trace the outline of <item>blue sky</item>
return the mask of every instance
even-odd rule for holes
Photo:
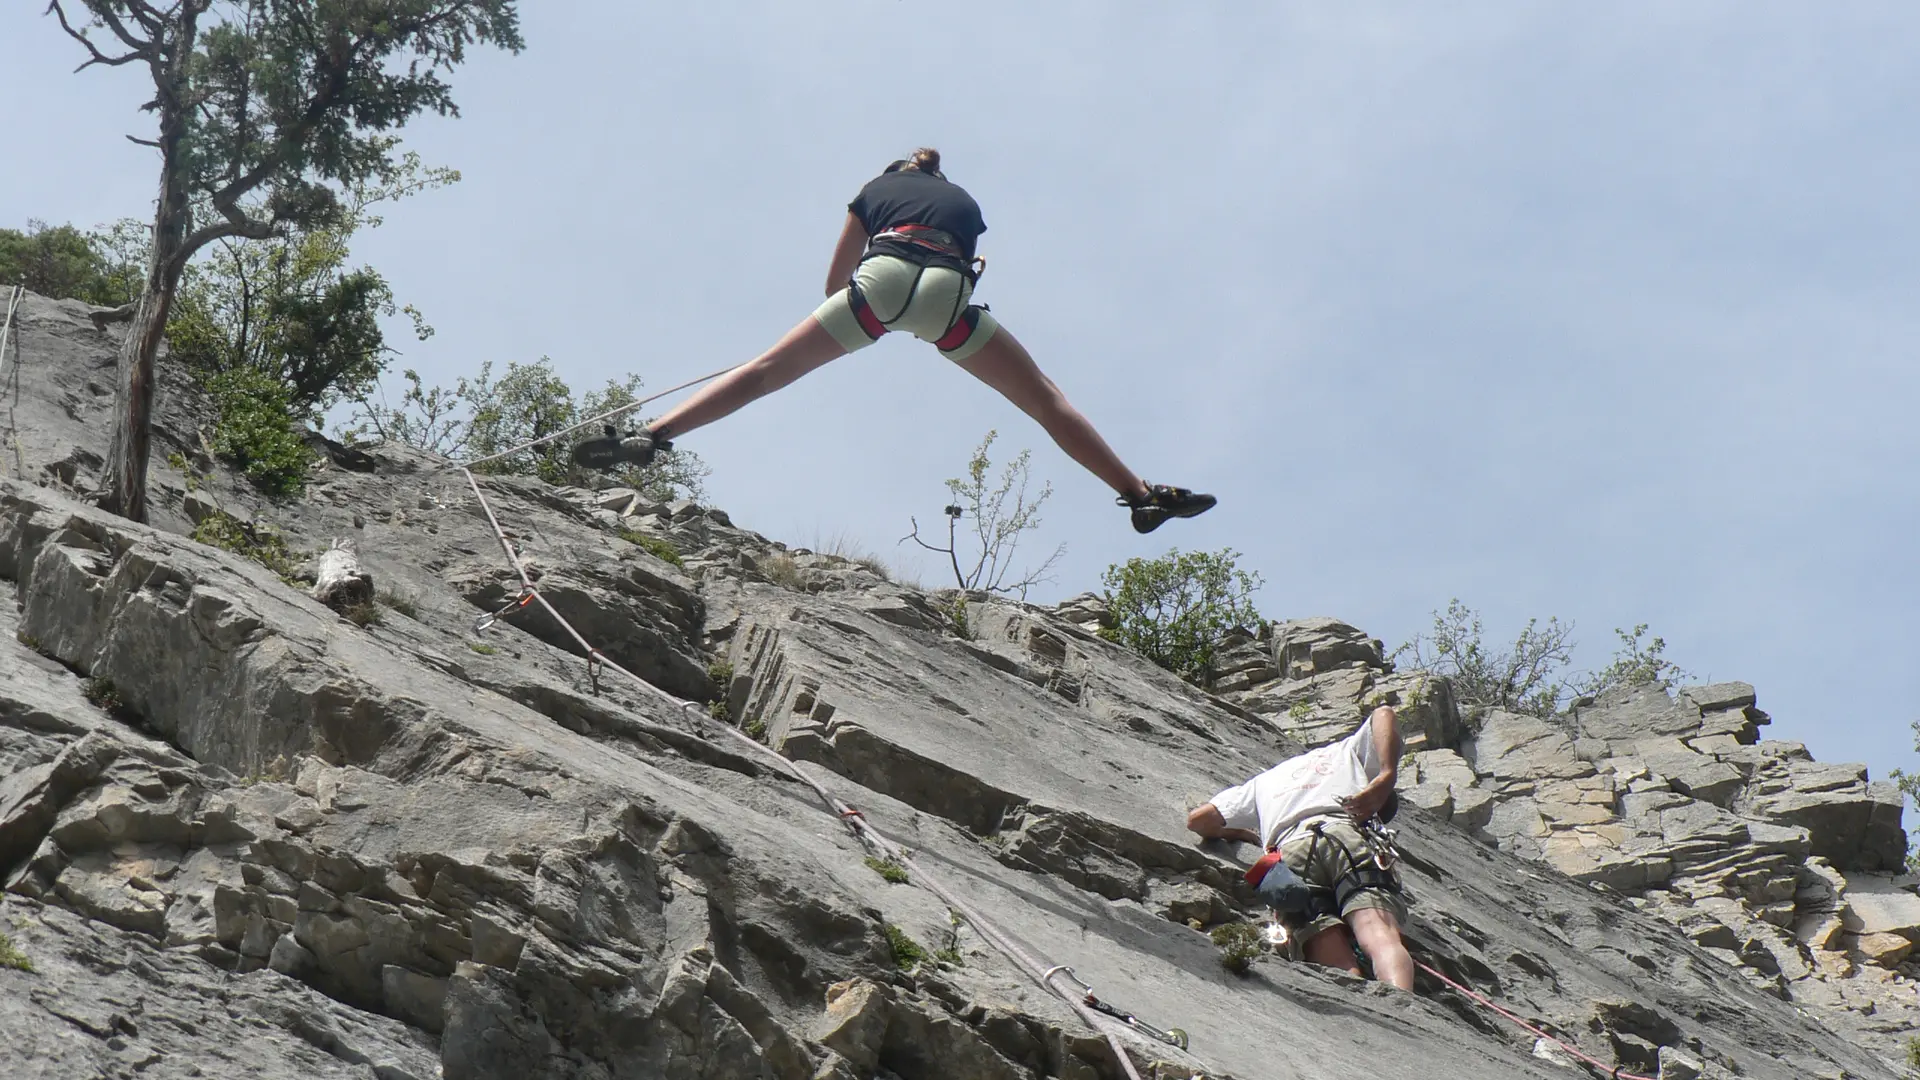
[[[1216,492],[1219,509],[1146,537],[1026,419],[919,343],[891,337],[682,442],[712,464],[711,499],[749,527],[797,544],[839,534],[910,567],[906,518],[938,516],[943,486],[989,427],[1055,485],[1042,539],[1069,545],[1048,600],[1094,587],[1108,563],[1179,546],[1235,549],[1266,578],[1259,605],[1273,617],[1335,614],[1397,644],[1455,595],[1484,612],[1490,636],[1511,635],[1530,614],[1575,620],[1584,665],[1604,664],[1615,628],[1645,621],[1698,676],[1755,682],[1774,737],[1804,740],[1820,758],[1919,767],[1908,726],[1920,713],[1920,590],[1915,571],[1920,215],[1920,9],[1910,4],[1351,5],[929,4],[876,0],[822,5],[526,4],[524,55],[478,54],[454,79],[464,118],[416,124],[408,144],[466,179],[398,207],[358,248],[439,330],[400,359],[435,381],[545,354],[577,388],[636,371],[658,388],[757,353],[814,307],[845,202],[881,165],[918,144],[934,145],[986,210],[984,299],[1132,465],[1150,479]],[[0,225],[144,215],[155,177],[149,154],[119,137],[145,128],[138,71],[68,73],[79,58],[34,4],[0,12],[0,96],[11,103]]]

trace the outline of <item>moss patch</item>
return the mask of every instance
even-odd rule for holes
[[[889,923],[884,925],[884,931],[897,968],[903,972],[907,972],[929,960],[928,952],[896,925]]]
[[[911,879],[906,868],[892,858],[881,858],[870,856],[865,859],[865,864],[885,880],[894,884],[908,884]]]
[[[18,949],[7,935],[0,933],[0,968],[8,968],[25,972],[35,971],[32,960]]]
[[[682,557],[672,543],[664,539],[633,530],[623,528],[619,534],[622,539],[641,548],[649,554],[678,568],[684,565]]]

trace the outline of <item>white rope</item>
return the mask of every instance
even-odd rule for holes
[[[1016,942],[920,868],[904,850],[873,828],[861,813],[840,800],[789,759],[729,724],[717,724],[720,728],[812,789],[827,807],[836,813],[857,839],[883,858],[892,858],[910,871],[911,875],[1045,989],[1064,1000],[1088,1027],[1104,1036],[1129,1080],[1142,1080],[1129,1055],[1117,1037],[1079,997],[1061,990],[1053,981],[1066,969],[1039,963]],[[645,691],[683,709],[698,721],[711,721],[695,702],[683,701],[615,663],[590,644],[539,592],[467,464],[461,467],[510,565],[522,581],[522,600],[508,607],[524,606],[526,596],[538,602],[585,652],[590,678],[596,677],[599,666],[624,676]]]
[[[0,394],[5,394],[7,387],[5,375],[7,350],[15,313],[25,293],[24,285],[15,285],[9,298],[3,324],[0,322]],[[7,440],[15,444],[16,474],[24,480],[23,469],[17,444],[13,421],[14,413],[13,408],[19,397],[17,391],[12,397],[8,409]],[[15,346],[15,379],[18,375],[17,345]]]
[[[624,404],[566,428],[540,437],[488,456],[445,467],[468,469],[507,457],[624,414],[661,398],[712,380],[730,372],[740,365],[733,365],[696,378],[644,398]]]

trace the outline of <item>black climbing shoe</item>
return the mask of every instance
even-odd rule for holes
[[[1214,496],[1167,485],[1150,485],[1148,494],[1143,498],[1122,496],[1116,502],[1131,509],[1132,524],[1136,531],[1143,534],[1151,532],[1171,517],[1188,518],[1196,516],[1213,507],[1217,501]]]
[[[650,463],[657,452],[671,450],[671,442],[655,436],[644,428],[623,435],[612,425],[607,425],[603,436],[585,440],[574,447],[571,458],[576,464],[593,469],[607,470],[624,466],[643,467]]]

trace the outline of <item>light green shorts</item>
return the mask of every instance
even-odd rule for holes
[[[973,286],[966,276],[947,267],[921,267],[905,259],[878,254],[861,262],[854,275],[857,299],[853,288],[843,289],[818,307],[813,316],[849,353],[865,347],[890,330],[902,330],[939,347],[943,355],[956,362],[967,359],[988,343],[998,329],[998,323],[986,309],[969,304]]]

